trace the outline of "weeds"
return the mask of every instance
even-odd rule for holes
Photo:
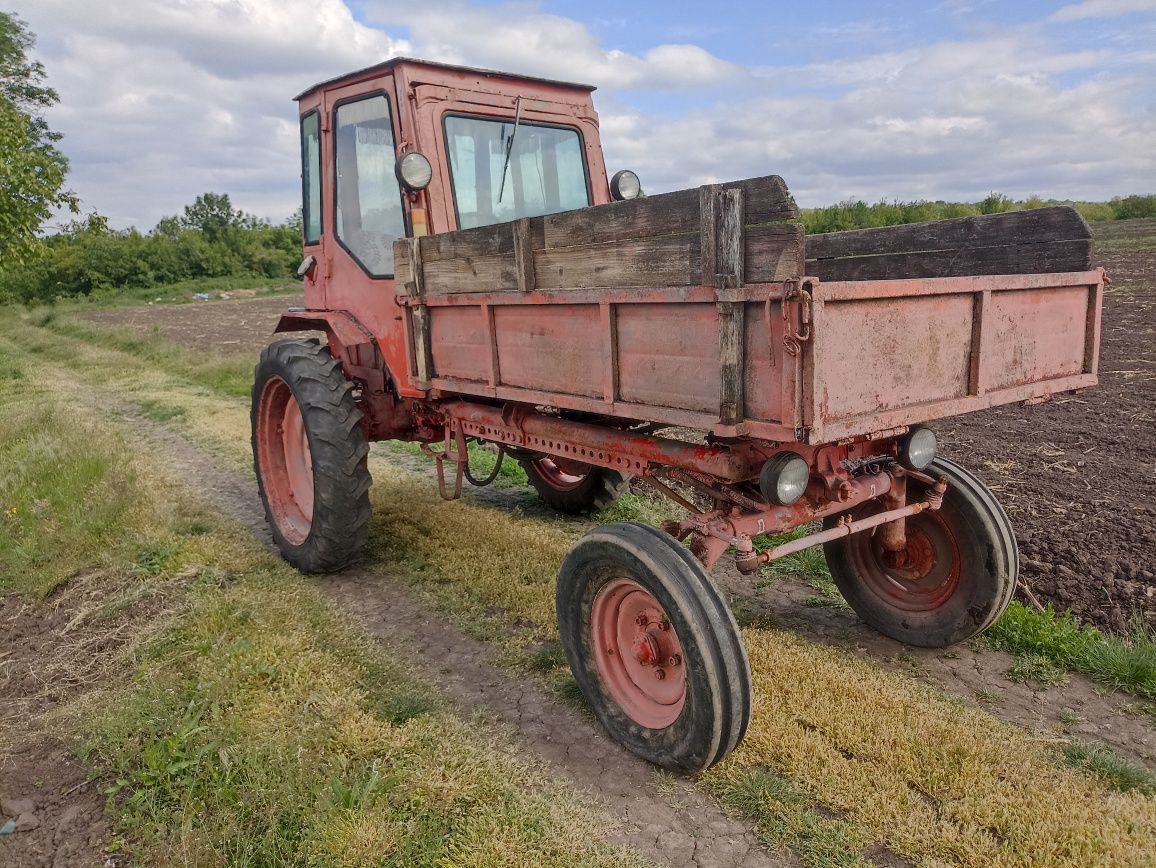
[[[1118,756],[1111,747],[1107,745],[1073,741],[1063,746],[1061,750],[1062,761],[1066,766],[1083,771],[1103,781],[1114,790],[1121,792],[1129,792],[1133,791],[1150,796],[1156,795],[1156,777],[1145,768]]]
[[[1018,655],[1013,666],[1007,671],[1006,676],[1010,681],[1017,682],[1034,681],[1045,687],[1052,687],[1067,683],[1068,678],[1065,670],[1057,665],[1049,658],[1039,654],[1027,653]]]
[[[1045,659],[1054,665],[1081,672],[1114,689],[1119,689],[1150,699],[1156,699],[1156,640],[1151,631],[1138,625],[1131,637],[1123,638],[1103,634],[1090,625],[1080,625],[1069,612],[1059,616],[1050,606],[1042,613],[1031,610],[1014,600],[1005,613],[984,635],[985,641],[994,648]]]

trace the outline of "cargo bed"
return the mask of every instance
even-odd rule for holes
[[[1090,269],[1091,233],[1074,209],[1057,208],[805,237],[783,180],[774,176],[398,242],[396,252],[399,301],[408,312],[410,377],[431,398],[480,397],[700,429],[722,436],[823,443],[1016,401],[1032,400],[1095,384],[1104,273]]]

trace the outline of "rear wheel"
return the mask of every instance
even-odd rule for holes
[[[836,584],[851,607],[867,623],[885,635],[914,646],[942,647],[966,640],[984,630],[1002,614],[1013,597],[1019,570],[1019,555],[1010,521],[990,490],[957,463],[938,457],[927,470],[931,476],[946,476],[949,485],[941,509],[906,518],[907,548],[899,553],[885,552],[870,530],[824,544],[827,562]],[[926,487],[913,479],[908,481],[908,500],[922,499]],[[863,518],[881,510],[879,503],[869,503],[852,512],[853,518]],[[837,521],[837,517],[826,520],[829,528]]]
[[[366,539],[370,510],[368,492],[371,482],[367,465],[368,443],[359,424],[362,416],[353,399],[353,384],[346,379],[339,364],[317,340],[289,340],[273,343],[262,352],[255,374],[252,396],[252,443],[255,471],[270,530],[283,557],[297,569],[309,573],[333,572],[355,561]]]
[[[569,552],[559,574],[556,601],[560,633],[570,667],[583,694],[610,735],[633,753],[664,767],[681,772],[698,772],[721,760],[740,743],[750,719],[752,701],[749,664],[733,614],[699,562],[671,536],[647,525],[632,522],[603,525],[586,534]]]
[[[555,510],[568,514],[577,515],[600,511],[612,505],[627,488],[629,477],[619,472],[565,459],[544,456],[539,458],[527,458],[519,460],[530,482],[544,502]]]

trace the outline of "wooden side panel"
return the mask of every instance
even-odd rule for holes
[[[831,349],[814,384],[823,421],[853,417],[938,400],[962,397],[968,392],[973,305],[972,295],[952,295],[868,300],[825,303],[822,325],[822,343]]]
[[[1076,211],[1068,206],[808,236],[806,240],[806,273],[826,281],[869,280],[1086,271],[1091,266],[1091,231]]]
[[[701,286],[704,272],[713,268],[716,234],[703,235],[706,224],[716,227],[716,201],[730,204],[717,210],[717,218],[728,220],[729,255],[738,254],[738,264],[727,271],[737,279],[735,283],[780,281],[800,276],[803,257],[802,227],[769,222],[797,216],[797,210],[781,178],[771,176],[591,207],[568,212],[421,238],[416,258],[402,239],[395,245],[399,274],[412,275],[420,258],[424,296],[464,293],[605,287]],[[713,270],[705,285],[715,285]]]
[[[617,314],[619,374],[619,393],[622,400],[631,403],[662,406],[713,413],[718,413],[720,397],[720,378],[718,337],[720,327],[715,304],[667,304],[620,305]]]
[[[481,381],[486,381],[489,371],[489,352],[482,307],[449,307],[427,308],[430,324],[433,369],[436,376]]]
[[[983,379],[990,390],[1078,374],[1084,371],[1086,322],[1089,305],[1089,287],[1081,286],[1055,289],[1044,292],[1034,290],[991,294],[985,325],[987,333],[982,361]]]
[[[608,360],[603,350],[602,320],[599,306],[595,304],[577,305],[505,305],[492,307],[501,382],[504,386],[599,398],[603,396]]]
[[[744,398],[747,418],[772,422],[781,422],[783,418],[782,400],[784,355],[782,351],[782,324],[781,305],[777,303],[771,305],[769,319],[766,303],[747,303],[744,320]]]

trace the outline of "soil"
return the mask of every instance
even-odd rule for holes
[[[961,461],[994,489],[1013,520],[1023,557],[1023,580],[1039,599],[1098,627],[1128,633],[1139,619],[1156,628],[1156,219],[1095,224],[1099,260],[1113,281],[1105,296],[1099,386],[1081,394],[1056,396],[1047,404],[1028,407],[1012,405],[936,422],[943,452]],[[300,296],[281,296],[235,301],[119,309],[85,315],[95,323],[157,331],[176,343],[213,352],[254,354],[268,342],[278,316],[289,306],[302,304]]]
[[[14,832],[0,835],[0,865],[27,868],[75,866],[112,866],[120,864],[119,857],[107,852],[112,833],[111,823],[104,815],[104,799],[86,770],[67,747],[42,726],[43,716],[64,698],[74,696],[78,687],[45,676],[42,666],[61,642],[63,630],[72,618],[75,609],[66,598],[30,603],[15,595],[0,597],[0,635],[4,636],[3,653],[0,657],[0,703],[5,708],[6,730],[0,734],[0,826],[12,819],[16,824]],[[83,642],[86,637],[70,633],[68,642]]]

